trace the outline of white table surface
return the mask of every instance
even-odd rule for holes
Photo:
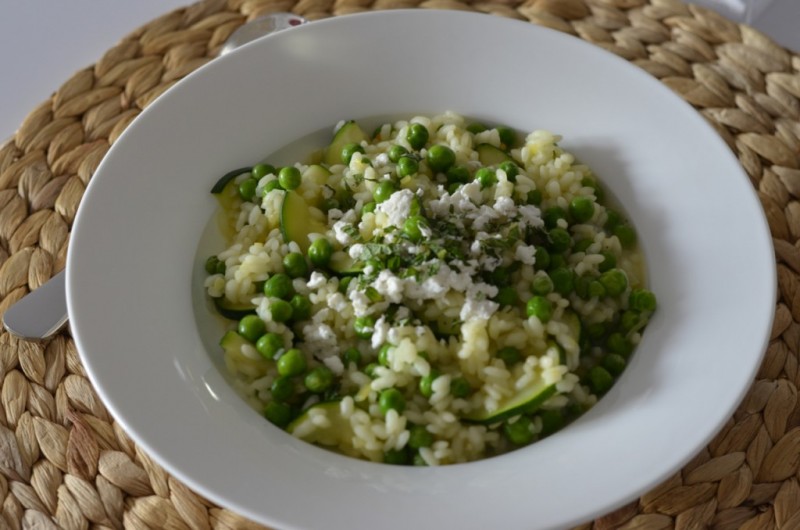
[[[143,24],[173,9],[187,5],[191,0],[0,0],[0,71],[0,142],[13,133],[27,114],[45,99],[77,70],[92,64],[122,37]],[[773,0],[772,4],[749,24],[770,35],[778,43],[800,52],[800,0]]]

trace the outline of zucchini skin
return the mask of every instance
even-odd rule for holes
[[[211,190],[211,194],[217,194],[221,193],[227,184],[236,177],[241,174],[252,171],[252,166],[247,166],[227,172],[215,183]]]

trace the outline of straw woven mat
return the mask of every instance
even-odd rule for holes
[[[698,528],[735,529],[800,528],[800,409],[798,405],[800,321],[800,56],[791,54],[755,30],[674,0],[491,0],[467,3],[451,0],[233,0],[209,0],[163,16],[127,36],[94,65],[76,73],[24,120],[13,138],[0,147],[0,312],[63,268],[71,226],[84,189],[104,154],[140,111],[179,79],[216,56],[222,42],[244,21],[270,11],[291,11],[312,19],[373,9],[408,7],[465,9],[521,19],[570,33],[620,55],[654,75],[696,107],[718,131],[745,167],[767,213],[776,251],[780,295],[767,356],[744,402],[715,439],[682,470],[639,500],[580,528],[691,529]],[[73,341],[66,331],[45,344],[20,342],[3,331],[0,337],[0,500],[2,504],[1,528],[261,528],[201,498],[164,471],[133,443],[107,412],[86,377]]]

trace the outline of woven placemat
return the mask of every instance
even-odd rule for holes
[[[76,73],[26,118],[13,138],[0,148],[0,313],[63,268],[72,223],[84,189],[101,159],[128,124],[152,101],[183,76],[215,57],[221,45],[234,29],[247,20],[271,11],[291,11],[311,19],[375,9],[420,7],[471,10],[520,19],[570,33],[620,55],[654,75],[697,108],[733,150],[750,177],[768,217],[776,251],[780,295],[767,356],[747,397],[716,438],[679,472],[639,500],[580,528],[688,529],[709,527],[720,529],[800,528],[800,426],[798,346],[800,333],[800,59],[752,28],[731,22],[711,12],[672,0],[483,0],[468,3],[453,0],[208,0],[165,15],[128,35],[94,65]],[[3,332],[0,336],[0,500],[2,504],[1,528],[261,528],[201,498],[164,471],[130,440],[104,407],[83,371],[74,343],[66,331],[45,344],[25,343]]]

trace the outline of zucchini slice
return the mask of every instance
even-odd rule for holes
[[[228,319],[235,320],[239,320],[245,316],[251,314],[255,314],[255,306],[251,304],[240,304],[231,302],[227,298],[224,297],[220,298],[214,298],[214,304],[216,309],[219,314]]]
[[[502,401],[497,409],[493,411],[489,411],[482,407],[470,413],[463,417],[464,421],[473,423],[486,424],[493,424],[523,413],[531,413],[536,410],[551,397],[557,393],[555,384],[547,384],[539,379],[534,379],[529,385],[520,390],[514,395]]]
[[[211,190],[211,194],[217,194],[221,193],[228,183],[243,173],[247,173],[252,171],[252,167],[248,166],[232,170],[223,175],[214,185]]]
[[[266,365],[267,361],[263,359],[256,360],[244,355],[242,351],[243,346],[251,344],[246,339],[233,330],[231,330],[225,333],[220,341],[220,345],[224,351],[226,356],[236,363],[240,363],[249,367],[263,370]]]
[[[353,431],[349,420],[341,415],[340,401],[333,401],[316,404],[310,407],[289,424],[285,430],[291,434],[305,441],[331,447],[352,445]],[[311,420],[314,410],[325,412],[325,416],[328,421],[328,426],[317,425]]]
[[[482,165],[487,166],[497,166],[506,161],[513,161],[512,157],[502,150],[490,144],[485,143],[477,146],[478,158]]]
[[[329,165],[342,164],[341,153],[344,146],[351,143],[359,143],[369,138],[355,121],[351,120],[341,126],[337,131],[330,144],[326,149],[323,161]]]
[[[347,253],[341,251],[333,252],[329,266],[330,270],[340,276],[356,276],[362,272],[363,272],[363,263],[354,261]]]
[[[327,230],[327,226],[323,223],[313,217],[310,207],[302,196],[294,191],[286,191],[282,205],[280,219],[280,225],[284,240],[288,242],[292,241],[296,242],[304,254],[307,253],[311,243],[308,236],[313,233],[319,233],[324,234]]]

